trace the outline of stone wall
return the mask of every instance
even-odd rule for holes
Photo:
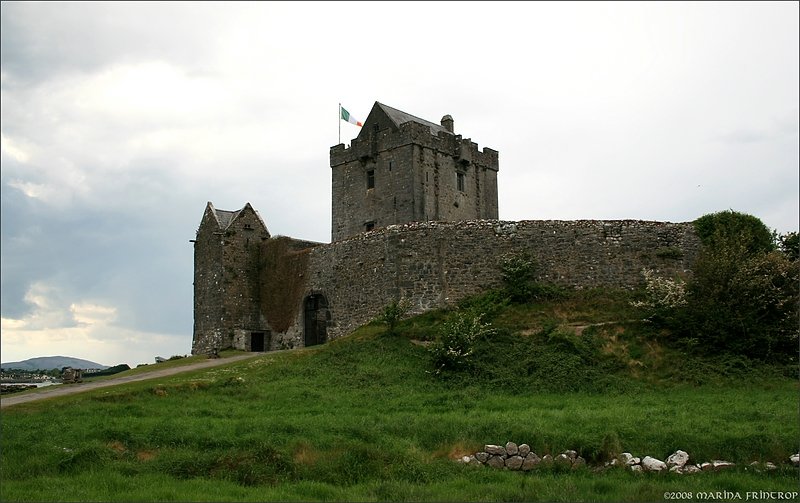
[[[395,132],[386,124],[377,131],[364,133],[352,141],[349,149],[340,144],[330,149],[330,162],[332,173],[332,241],[337,241],[364,232],[366,222],[372,222],[376,228],[407,222],[440,220],[449,221],[494,218],[498,216],[497,174],[498,168],[498,152],[487,147],[480,151],[477,144],[458,135],[443,132],[433,135],[427,125],[408,121]],[[374,188],[367,187],[367,171],[374,174]],[[457,188],[457,172],[463,175],[464,191]]]
[[[217,211],[209,202],[197,232],[194,248],[195,261],[194,282],[194,328],[192,354],[209,353],[216,349],[231,347],[249,350],[251,332],[268,332],[269,328],[260,309],[260,298],[259,269],[262,246],[269,240],[269,233],[255,210],[248,204],[237,212]],[[221,222],[217,217],[221,214],[230,215],[230,221]]]
[[[309,250],[306,295],[321,294],[327,298],[330,313],[328,338],[340,337],[377,317],[388,303],[394,300],[407,299],[414,314],[452,305],[467,297],[501,285],[500,264],[503,256],[528,253],[537,261],[537,280],[572,288],[611,287],[632,288],[642,283],[641,269],[650,268],[665,276],[688,274],[699,249],[700,243],[690,223],[671,223],[629,220],[617,221],[508,221],[485,220],[479,221],[413,223],[387,227]],[[277,338],[284,347],[302,346],[303,317],[299,311],[292,326]]]

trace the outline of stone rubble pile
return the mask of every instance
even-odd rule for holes
[[[532,451],[528,444],[518,444],[508,441],[504,446],[489,444],[485,445],[483,450],[471,455],[462,457],[458,460],[465,464],[479,466],[485,465],[494,468],[525,471],[529,471],[541,466],[556,466],[573,469],[587,465],[586,461],[574,450],[568,450],[554,457],[548,453],[541,457]],[[735,463],[722,460],[693,464],[689,463],[690,455],[682,450],[678,450],[663,461],[650,456],[642,458],[634,457],[631,453],[625,452],[618,457],[604,464],[603,468],[623,467],[634,472],[668,472],[680,474],[689,474],[704,471],[718,471],[734,467]],[[778,469],[774,462],[754,462],[747,467],[759,471],[768,471]],[[796,467],[800,467],[800,453],[789,457],[789,462]]]

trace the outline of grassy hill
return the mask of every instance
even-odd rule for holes
[[[88,369],[105,369],[109,366],[99,364],[91,361],[72,357],[56,356],[51,356],[47,357],[39,357],[28,359],[23,361],[2,363],[0,366],[4,369],[12,370],[12,369],[33,371],[38,370],[42,370],[61,369],[68,366],[75,368]]]
[[[487,312],[496,332],[477,342],[471,364],[461,370],[434,375],[427,345],[451,313],[436,312],[401,322],[392,336],[377,322],[350,336],[319,347],[262,356],[239,364],[9,408],[2,412],[2,501],[262,501],[266,500],[429,501],[661,501],[665,491],[726,491],[739,492],[796,490],[797,470],[785,464],[800,442],[796,373],[787,369],[758,366],[741,359],[703,359],[668,344],[664,337],[635,319],[623,293],[583,292],[543,304],[504,307],[484,297],[464,306]],[[552,468],[522,473],[461,465],[454,460],[487,444],[511,441],[528,443],[540,455],[575,448],[591,466],[567,473]],[[679,448],[689,452],[693,462],[723,459],[739,464],[728,472],[687,475],[633,473],[617,469],[598,471],[593,467],[623,451],[664,458]],[[759,474],[744,467],[753,460],[778,462],[779,470]]]

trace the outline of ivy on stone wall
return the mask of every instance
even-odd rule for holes
[[[290,238],[284,237],[274,237],[264,243],[262,251],[262,264],[260,268],[260,293],[261,311],[265,316],[273,331],[280,333],[285,332],[295,323],[303,298],[307,283],[309,250],[294,251],[290,249]]]

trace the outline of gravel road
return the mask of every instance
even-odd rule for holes
[[[249,359],[265,353],[250,353],[243,355],[238,355],[226,358],[210,359],[183,366],[167,368],[138,375],[114,378],[101,381],[79,383],[75,384],[50,386],[37,392],[20,395],[10,395],[0,397],[0,408],[4,409],[13,405],[84,392],[131,382],[155,379],[195,370],[214,367]]]

